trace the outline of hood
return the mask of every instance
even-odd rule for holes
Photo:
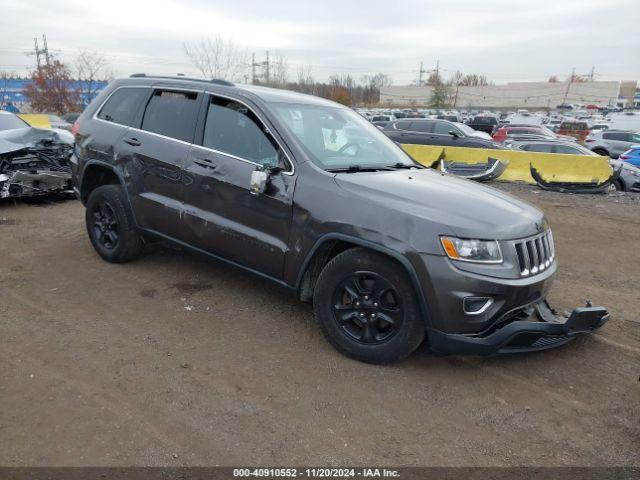
[[[505,240],[525,237],[538,233],[544,221],[544,215],[539,210],[524,202],[500,191],[477,183],[430,169],[406,170],[336,174],[335,179],[338,185],[368,204],[374,204],[379,211],[394,215],[411,215],[432,223],[441,234],[450,234],[465,238],[490,239]]]
[[[58,130],[33,127],[22,128],[0,131],[0,154],[5,154],[21,150],[25,148],[31,148],[46,144],[64,144],[73,145],[73,135],[69,132]]]

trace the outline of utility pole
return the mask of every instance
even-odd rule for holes
[[[590,79],[591,83],[592,82],[594,81],[595,71],[595,66],[593,66],[591,70]]]
[[[258,84],[258,77],[266,83],[269,83],[270,77],[270,68],[269,51],[266,51],[266,60],[261,62],[256,62],[255,53],[252,53],[252,60],[251,64],[252,70],[252,84]],[[257,68],[261,69],[262,74],[258,75],[256,72]]]
[[[420,65],[419,71],[418,86],[420,87],[424,85],[423,78],[423,74],[428,72],[424,69],[423,64],[423,63],[421,60]]]
[[[43,45],[42,49],[39,48],[38,39],[34,37],[34,50],[32,53],[28,53],[28,55],[34,55],[36,58],[37,67],[39,68],[42,64],[41,59],[42,56],[44,59],[44,64],[48,66],[50,64],[51,58],[50,54],[49,54],[46,36],[45,34],[42,35]]]
[[[456,88],[454,100],[453,106],[454,110],[456,107],[458,95],[458,93],[460,85],[460,82],[459,79],[456,83]]]
[[[251,63],[252,69],[252,79],[251,83],[254,84],[256,83],[256,75],[255,71],[256,67],[255,57],[255,53],[256,52],[252,53],[252,65]]]
[[[568,81],[567,86],[563,100],[562,104],[564,104],[566,103],[569,92],[571,85],[572,82],[575,76],[575,66],[572,70],[572,73]]]
[[[266,54],[266,82],[268,85],[270,78],[270,65],[269,56],[269,52],[267,49]]]

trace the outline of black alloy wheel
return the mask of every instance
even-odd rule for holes
[[[377,273],[366,271],[359,271],[347,277],[339,283],[334,292],[333,311],[334,319],[344,334],[358,342],[369,345],[384,343],[397,333],[403,322],[404,314],[399,296],[389,281]]]
[[[93,213],[93,227],[96,240],[105,248],[111,250],[117,247],[120,238],[118,228],[118,223],[114,208],[107,200],[102,200],[97,204]]]

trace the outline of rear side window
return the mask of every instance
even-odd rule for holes
[[[410,123],[410,130],[416,132],[429,133],[433,132],[433,122],[425,121],[415,121]]]
[[[582,154],[582,153],[579,149],[567,146],[561,145],[556,145],[554,148],[554,153],[565,154]]]
[[[282,153],[277,144],[270,135],[266,134],[264,125],[250,109],[241,103],[228,99],[212,96],[209,104],[202,145],[205,147],[257,163],[263,166],[276,166],[281,163]]]
[[[497,119],[493,117],[475,117],[472,122],[472,123],[482,125],[497,125]]]
[[[621,141],[631,141],[631,137],[628,133],[622,132],[606,132],[603,134],[603,138],[608,140]]]
[[[394,128],[398,130],[406,131],[410,130],[410,128],[412,123],[413,122],[409,121],[404,120],[406,121],[398,121],[394,123]]]
[[[197,93],[193,92],[188,92],[164,90],[156,90],[147,105],[142,122],[142,129],[151,132],[187,142],[192,142],[196,120],[198,103],[197,100]]]
[[[137,127],[139,123],[139,114],[141,105],[144,99],[148,96],[149,92],[148,88],[138,88],[124,87],[115,91],[108,99],[98,114],[96,118],[126,126]]]
[[[530,144],[523,147],[523,150],[534,152],[551,153],[552,146],[548,144]]]
[[[560,129],[564,130],[573,131],[583,131],[588,130],[588,127],[586,123],[576,122],[563,122],[560,127]]]

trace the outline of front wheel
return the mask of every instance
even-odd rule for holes
[[[367,363],[384,364],[396,362],[410,355],[422,342],[425,336],[425,327],[414,288],[404,268],[394,260],[384,255],[362,248],[353,248],[338,255],[327,264],[318,278],[314,293],[314,311],[325,337],[337,350],[347,356]]]

